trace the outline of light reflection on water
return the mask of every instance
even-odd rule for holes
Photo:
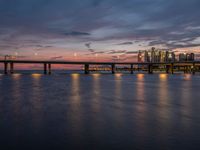
[[[181,98],[179,99],[181,104],[183,107],[180,108],[179,113],[180,113],[182,117],[180,119],[180,123],[186,128],[190,128],[190,126],[192,122],[191,118],[193,117],[192,110],[193,112],[194,107],[191,105],[196,105],[194,100],[196,99],[192,97],[194,96],[193,95],[192,93],[194,92],[192,86],[192,76],[190,75],[185,75],[184,78],[185,82],[182,82],[181,85],[182,89],[181,94]],[[194,112],[195,114],[195,111]]]
[[[190,74],[184,74],[184,78],[183,76],[184,80],[191,80],[192,75]]]
[[[93,99],[94,103],[92,103],[92,108],[94,112],[98,112],[99,113],[101,108],[100,107],[101,103],[100,105],[101,102],[100,101],[101,92],[100,85],[100,76],[102,75],[98,74],[93,74],[92,77],[93,82],[92,87],[93,85],[92,89],[93,93]]]
[[[161,81],[166,81],[168,77],[168,75],[166,74],[159,74],[159,77]]]
[[[147,116],[148,118],[147,112],[148,114],[147,109],[146,102],[145,85],[145,75],[143,74],[137,74],[137,79],[138,83],[137,81],[136,85],[135,89],[136,88],[135,98],[136,96],[138,100],[135,110],[136,108],[136,112],[137,118],[141,118],[137,120],[136,125],[136,130],[137,128],[136,133],[141,136],[138,136],[139,139],[138,139],[140,143],[145,143],[145,138],[144,138],[148,131],[147,130]]]
[[[122,97],[122,74],[118,73],[119,74],[115,74],[115,79],[114,92],[113,107],[115,107],[115,111],[113,112],[113,116],[114,118],[113,119],[115,120],[116,124],[115,123],[117,131],[120,132],[117,130],[123,126],[123,121],[124,117],[123,119],[124,112],[120,110],[123,110],[124,108],[124,99]]]
[[[33,78],[34,79],[38,79],[43,75],[41,74],[33,73],[35,74],[31,74],[31,75]]]
[[[125,75],[121,74],[109,75],[94,74],[88,75],[73,74],[69,75],[57,75],[47,76],[39,74],[25,75],[18,74],[9,76],[1,76],[0,81],[0,116],[1,120],[0,127],[0,132],[5,137],[0,139],[4,144],[9,142],[14,145],[21,146],[20,143],[26,143],[36,148],[35,142],[40,143],[40,147],[45,147],[58,146],[64,148],[84,148],[103,149],[107,148],[112,149],[119,149],[137,148],[144,149],[151,148],[155,149],[165,147],[168,149],[182,149],[193,148],[194,144],[199,142],[200,133],[198,132],[200,125],[200,102],[197,98],[200,97],[199,89],[200,87],[200,77],[189,75],[169,75],[165,74],[153,75],[146,75],[142,74],[132,75]]]
[[[21,84],[20,86],[21,75],[19,74],[15,74],[11,76],[12,80],[13,80],[12,87],[12,93],[10,93],[10,97],[11,96],[13,101],[12,102],[12,106],[13,114],[15,115],[14,118],[16,122],[18,122],[20,117],[21,101],[21,86],[20,88]]]
[[[31,119],[33,127],[34,125],[35,132],[40,132],[41,124],[43,117],[42,111],[43,107],[44,100],[43,95],[43,87],[41,86],[42,80],[42,76],[44,75],[38,74],[33,74],[31,75],[32,77],[30,82],[31,86],[30,88],[32,92],[28,93],[27,97],[31,97],[26,100],[32,108],[29,113],[30,113],[32,120]],[[27,100],[29,99],[29,101]]]
[[[70,124],[72,125],[71,128],[73,135],[76,138],[78,138],[78,133],[81,133],[82,124],[82,112],[83,114],[82,107],[80,91],[80,75],[78,74],[72,74],[70,78],[71,82],[70,86],[71,88],[71,96],[69,97],[65,97],[66,101],[69,101],[69,106],[65,108],[68,109],[67,113],[67,117],[69,117]],[[68,84],[70,83],[65,83]],[[68,113],[69,112],[71,113]]]
[[[137,74],[137,77],[138,81],[143,81],[144,80],[144,76],[146,75],[142,74]]]
[[[160,140],[163,145],[165,146],[167,145],[163,142],[167,139],[166,138],[165,136],[169,136],[168,135],[171,125],[171,118],[172,120],[171,112],[172,110],[170,109],[171,101],[169,100],[172,100],[169,91],[170,91],[168,83],[169,77],[167,74],[160,74],[159,76],[158,87],[159,89],[157,93],[158,97],[156,104],[157,106],[157,111],[155,113],[159,119],[157,120],[162,127],[162,129],[158,131],[157,130],[157,135],[160,136]]]

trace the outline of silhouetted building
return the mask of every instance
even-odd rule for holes
[[[179,61],[183,61],[181,62],[186,61],[194,61],[195,60],[195,56],[194,53],[180,53],[179,56]]]
[[[144,54],[144,62],[150,62],[151,60],[150,61],[151,53],[147,51],[145,51]]]
[[[187,61],[186,53],[180,53],[179,56],[179,61]]]
[[[187,61],[194,61],[195,57],[194,59],[195,56],[194,53],[189,53],[191,54],[187,54]]]

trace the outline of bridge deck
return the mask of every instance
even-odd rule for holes
[[[4,73],[7,74],[8,74],[10,68],[10,74],[14,73],[14,64],[40,64],[44,65],[44,74],[51,74],[51,65],[54,64],[63,64],[80,65],[84,65],[85,74],[88,74],[90,70],[89,64],[90,65],[110,65],[111,67],[111,72],[114,74],[116,70],[116,65],[130,65],[130,70],[132,75],[134,70],[133,65],[137,65],[138,67],[138,71],[140,66],[144,66],[146,65],[148,69],[147,69],[149,74],[153,73],[153,71],[156,66],[161,66],[159,65],[165,66],[166,72],[167,73],[171,72],[173,75],[175,65],[176,66],[180,68],[180,67],[184,67],[184,72],[188,72],[190,69],[191,71],[194,75],[198,66],[198,71],[200,68],[200,61],[184,62],[170,62],[156,63],[148,62],[150,63],[134,62],[92,62],[74,61],[51,61],[45,60],[41,61],[37,60],[0,60],[0,63],[3,63],[4,65]],[[189,67],[188,66],[192,66],[189,70]]]
[[[141,62],[91,62],[75,61],[52,61],[44,60],[46,61],[34,60],[0,60],[0,63],[11,63],[28,64],[46,64],[44,63],[51,64],[69,64],[80,65],[89,64],[94,65],[92,64],[97,65],[110,65],[114,64],[119,65],[132,65],[130,64],[137,65],[160,65],[177,64],[200,64],[200,61],[182,62],[161,62],[163,63],[156,62],[158,63],[154,62],[153,63],[151,62],[143,62],[145,63]]]

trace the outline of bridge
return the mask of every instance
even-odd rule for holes
[[[116,71],[116,65],[123,65],[130,66],[129,69],[131,74],[135,73],[134,72],[134,65],[138,66],[138,70],[141,68],[146,68],[145,70],[150,74],[152,74],[155,69],[161,66],[163,67],[166,72],[166,73],[170,73],[173,74],[176,68],[177,70],[177,67],[180,72],[180,68],[184,68],[182,70],[185,72],[190,72],[193,74],[195,74],[195,72],[200,72],[200,61],[182,62],[173,62],[153,63],[149,62],[145,63],[141,62],[89,62],[69,61],[48,61],[28,60],[0,60],[0,64],[4,64],[4,74],[13,74],[14,72],[14,65],[17,64],[40,64],[44,66],[44,74],[51,74],[52,70],[52,69],[51,65],[58,64],[66,65],[64,64],[73,65],[84,65],[84,70],[85,74],[89,74],[90,72],[90,65],[109,65],[111,69],[111,72],[113,75]]]

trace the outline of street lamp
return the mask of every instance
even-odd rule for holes
[[[18,52],[15,52],[15,56],[18,56]]]
[[[118,62],[120,60],[120,56],[118,54],[117,58]]]
[[[96,52],[95,56],[97,62],[98,60],[98,54]]]
[[[76,62],[77,59],[77,53],[74,53],[74,58]]]

